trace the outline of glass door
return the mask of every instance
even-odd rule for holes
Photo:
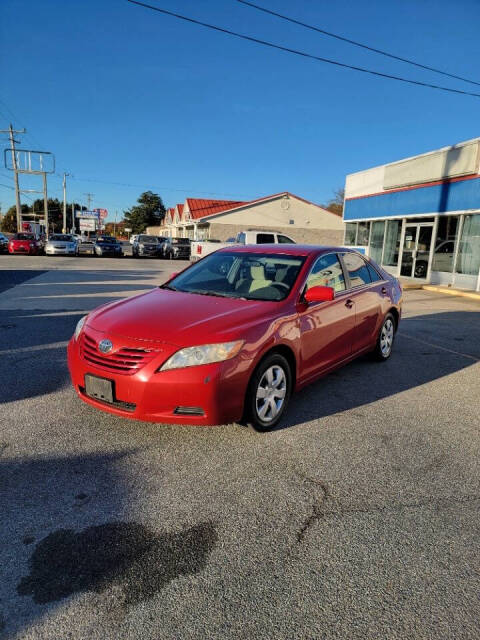
[[[425,279],[427,276],[429,260],[433,231],[433,224],[420,224],[406,224],[402,253],[400,275],[405,277]]]

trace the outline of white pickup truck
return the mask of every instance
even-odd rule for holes
[[[284,234],[274,231],[252,230],[247,230],[238,233],[236,237],[226,242],[220,242],[215,240],[195,241],[191,243],[190,261],[194,262],[219,249],[241,244],[269,244],[273,243],[288,244],[295,244],[294,240]]]

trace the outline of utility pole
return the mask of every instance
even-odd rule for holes
[[[43,184],[44,206],[44,216],[45,220],[46,238],[48,241],[49,233],[49,229],[48,208],[47,185],[47,174],[48,173],[44,172],[42,173],[43,179]]]
[[[84,193],[86,194],[83,194],[87,196],[88,206],[88,211],[91,211],[91,201],[94,195],[93,193]]]
[[[116,229],[117,217],[118,211],[115,211],[114,229],[114,237],[116,237]]]
[[[12,154],[12,163],[14,174],[14,178],[16,201],[17,232],[22,231],[21,226],[22,222],[21,217],[21,211],[20,194],[18,176],[18,172],[16,154],[15,145],[18,141],[14,140],[14,134],[22,134],[26,133],[26,129],[18,130],[14,130],[11,123],[8,130],[0,130],[0,133],[8,133],[9,135],[11,152]]]
[[[76,233],[75,213],[74,207],[75,207],[74,202],[73,201],[72,204],[72,229],[71,229],[73,233]]]
[[[64,172],[63,177],[63,227],[62,232],[65,233],[67,232],[66,213],[66,177],[70,175],[70,174]]]

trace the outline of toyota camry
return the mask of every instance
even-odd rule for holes
[[[399,282],[371,260],[352,250],[342,248],[293,245],[263,245],[225,248],[207,256],[157,288],[134,297],[102,306],[80,319],[68,347],[68,361],[73,385],[82,400],[97,408],[120,416],[155,422],[207,425],[244,421],[261,430],[271,430],[284,415],[292,393],[323,375],[368,352],[381,362],[390,357],[401,314],[402,291]]]

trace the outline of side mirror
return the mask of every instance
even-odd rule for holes
[[[176,277],[182,272],[178,271],[176,272],[172,272],[174,273],[170,274],[169,280],[173,280]]]
[[[325,301],[330,301],[334,299],[334,290],[332,287],[324,286],[314,286],[307,290],[304,296],[305,301],[308,303],[318,302]]]

